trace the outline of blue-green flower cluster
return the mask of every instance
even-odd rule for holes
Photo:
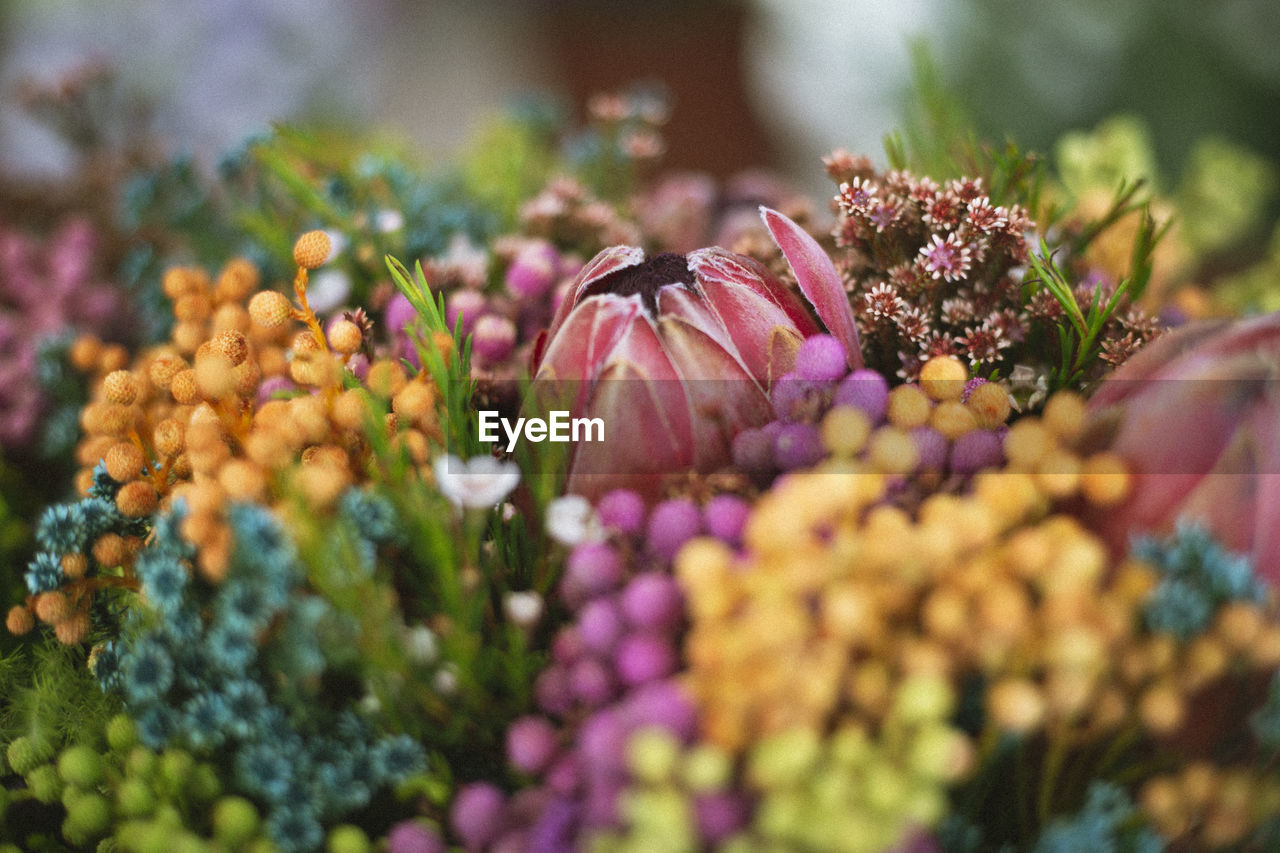
[[[327,662],[319,638],[332,614],[327,601],[305,591],[303,569],[293,544],[269,509],[251,504],[232,504],[227,514],[234,541],[226,581],[213,587],[191,574],[194,551],[177,533],[183,507],[157,519],[152,539],[135,564],[149,606],[136,610],[124,641],[96,654],[96,670],[104,686],[120,690],[137,725],[139,739],[150,748],[180,747],[223,761],[226,778],[240,791],[264,805],[267,831],[283,850],[312,850],[323,841],[323,825],[368,804],[374,792],[424,769],[426,753],[411,737],[380,735],[356,713],[322,700],[317,690]]]
[[[1231,601],[1243,600],[1261,602],[1265,595],[1265,586],[1256,576],[1249,557],[1227,551],[1211,535],[1205,527],[1195,522],[1180,522],[1174,534],[1166,539],[1144,536],[1135,540],[1131,549],[1134,556],[1156,567],[1163,577],[1145,603],[1143,614],[1147,627],[1153,631],[1171,634],[1185,642],[1205,629],[1220,606]]]
[[[67,554],[87,553],[97,538],[111,532],[124,536],[142,535],[146,532],[147,520],[126,517],[119,512],[113,499],[120,486],[106,474],[105,466],[100,463],[93,471],[93,483],[88,496],[80,501],[52,505],[45,508],[38,519],[35,530],[38,551],[29,564],[25,576],[28,591],[33,594],[56,589],[64,582],[60,559]]]
[[[1034,853],[1078,853],[1082,851],[1113,851],[1117,853],[1159,853],[1164,850],[1164,843],[1156,833],[1141,822],[1139,812],[1124,789],[1110,782],[1094,781],[1088,789],[1084,806],[1075,817],[1055,821],[1042,834],[1034,849]]]

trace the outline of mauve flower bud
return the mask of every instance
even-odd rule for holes
[[[887,411],[889,391],[888,383],[882,375],[872,370],[863,369],[855,371],[841,381],[834,392],[833,405],[843,405],[856,407],[865,412],[873,425],[880,422]]]
[[[474,327],[472,341],[472,352],[477,359],[486,364],[497,364],[508,358],[513,351],[516,339],[516,330],[514,324],[507,318],[494,315],[486,315],[479,318]]]
[[[455,291],[448,296],[446,300],[445,320],[451,330],[457,325],[458,317],[462,317],[462,331],[464,335],[469,334],[473,331],[475,324],[487,308],[487,302],[483,294],[474,290],[462,289]]]
[[[393,826],[386,837],[387,853],[447,853],[447,847],[437,831],[416,820],[405,820]]]
[[[483,849],[494,837],[501,828],[501,817],[505,799],[501,790],[489,783],[472,783],[461,788],[454,798],[450,811],[451,825],[469,852]]]
[[[507,290],[516,298],[531,299],[539,297],[546,293],[556,281],[560,259],[559,253],[551,244],[543,240],[532,240],[524,245],[517,253],[506,273],[505,282]]]
[[[647,528],[647,541],[650,550],[661,559],[668,561],[673,559],[680,548],[689,540],[701,532],[701,519],[697,506],[687,499],[671,499],[659,504],[650,516]]]
[[[842,344],[832,335],[816,335],[808,338],[801,345],[796,356],[795,373],[801,379],[819,382],[832,381],[842,378],[848,371],[847,355]]]
[[[556,729],[544,718],[535,716],[525,716],[513,721],[507,730],[506,741],[507,760],[511,765],[522,772],[529,774],[539,773],[555,755],[557,747]]]
[[[630,490],[618,489],[607,493],[597,502],[596,511],[602,524],[606,527],[611,528],[625,534],[635,534],[643,528],[646,508],[643,499],[636,493]]]

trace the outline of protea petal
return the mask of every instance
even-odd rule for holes
[[[794,273],[801,290],[813,305],[819,317],[833,335],[844,344],[851,369],[860,369],[863,365],[860,342],[852,310],[841,278],[830,258],[813,237],[780,212],[761,206],[760,210],[763,221]]]
[[[700,470],[714,470],[730,460],[730,444],[734,435],[743,428],[762,425],[773,417],[772,405],[760,387],[734,356],[698,326],[676,317],[663,317],[659,322],[659,333],[674,365],[684,378],[683,385],[692,414],[691,423],[694,436],[695,455],[694,464]]]
[[[728,282],[712,279],[702,281],[709,308],[715,313],[733,341],[742,361],[753,376],[764,382],[777,375],[772,336],[777,328],[795,330],[786,313],[779,306],[750,289]]]
[[[821,329],[814,322],[802,302],[767,268],[753,258],[728,252],[718,246],[692,252],[688,255],[689,267],[701,282],[716,281],[747,288],[782,309],[794,326],[806,337],[819,333]]]
[[[594,282],[623,268],[636,265],[644,261],[645,256],[642,248],[629,246],[615,246],[604,249],[584,265],[575,278],[569,292],[559,306],[547,331],[546,343],[540,343],[535,349],[532,366],[532,371],[537,372],[546,356],[545,350],[551,340],[555,337],[574,309],[582,302],[581,295]]]
[[[567,392],[574,400],[574,411],[582,411],[605,362],[637,320],[647,323],[640,300],[634,297],[627,298],[608,295],[587,301],[569,316],[559,333],[552,338],[544,353],[536,379],[545,385],[555,386],[554,394],[559,395]]]
[[[595,383],[585,410],[587,416],[604,418],[607,441],[578,444],[570,469],[570,489],[591,496],[598,494],[597,487],[613,488],[624,482],[645,485],[645,480],[689,468],[695,460],[695,443],[689,406],[681,379],[651,323],[643,317],[630,324],[628,334],[616,345]],[[645,493],[652,493],[657,482],[646,484]]]
[[[658,312],[660,318],[671,317],[678,318],[699,329],[711,337],[723,349],[732,355],[746,371],[745,365],[731,335],[717,316],[707,305],[704,292],[693,293],[684,288],[676,287],[663,288],[658,297]]]

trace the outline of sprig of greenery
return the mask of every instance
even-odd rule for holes
[[[395,283],[414,308],[422,327],[417,348],[421,362],[445,400],[443,427],[446,433],[445,450],[465,459],[486,451],[479,443],[478,414],[472,403],[476,386],[470,374],[471,337],[463,335],[461,316],[451,330],[445,318],[445,302],[443,293],[432,293],[421,264],[417,261],[413,274],[397,259],[387,255],[386,262]],[[452,351],[448,354],[438,345],[441,340],[452,341]]]

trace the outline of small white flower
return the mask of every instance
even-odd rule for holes
[[[351,291],[352,283],[348,274],[339,268],[319,270],[311,275],[307,289],[307,296],[310,307],[319,314],[324,314],[338,307],[344,303]]]
[[[375,214],[374,221],[374,226],[380,233],[391,233],[401,230],[405,224],[405,217],[400,211],[392,209],[384,209],[379,211]]]
[[[465,461],[452,454],[436,458],[434,469],[436,483],[441,492],[456,506],[463,508],[489,508],[499,503],[514,490],[520,479],[520,468],[513,462],[499,460],[490,456],[477,456]]]
[[[455,668],[451,665],[447,664],[437,671],[433,678],[433,685],[437,692],[446,696],[451,695],[456,691],[458,684],[458,679]]]
[[[436,635],[429,628],[419,625],[405,631],[404,638],[405,651],[411,660],[419,664],[428,664],[434,662],[438,655],[438,643]]]
[[[602,541],[604,537],[604,528],[588,500],[580,495],[567,495],[552,500],[547,507],[546,518],[546,528],[549,535],[560,544],[571,547],[588,541]]]
[[[379,713],[382,707],[380,700],[374,693],[370,692],[364,695],[360,701],[360,707],[363,712],[370,715]]]
[[[507,617],[516,625],[522,628],[533,628],[538,622],[543,614],[544,604],[542,596],[534,591],[519,591],[508,593],[503,603],[504,611]]]

